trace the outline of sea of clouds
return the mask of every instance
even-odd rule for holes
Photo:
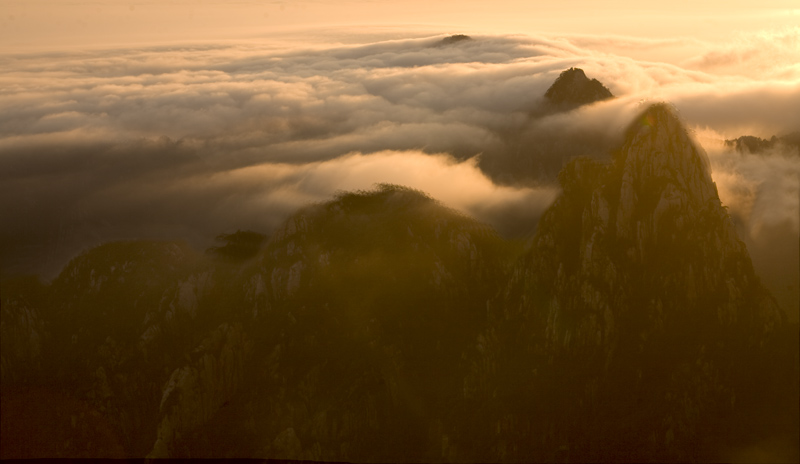
[[[183,239],[203,249],[219,233],[248,228],[268,234],[300,206],[327,200],[339,190],[367,189],[377,183],[396,183],[423,190],[443,203],[491,224],[506,236],[524,237],[559,193],[551,175],[511,180],[481,167],[508,155],[540,157],[543,165],[581,154],[597,156],[616,143],[627,125],[649,101],[671,101],[707,151],[720,194],[754,249],[761,232],[780,228],[796,235],[800,229],[800,155],[784,148],[762,157],[725,150],[722,140],[742,135],[779,136],[800,129],[800,75],[796,63],[798,30],[787,30],[772,52],[781,58],[770,67],[764,58],[751,52],[759,38],[698,50],[697,56],[679,64],[624,57],[609,50],[667,46],[637,39],[592,37],[473,36],[473,40],[442,45],[443,36],[350,43],[315,41],[274,42],[268,40],[7,54],[0,56],[0,250],[4,272],[36,272],[50,278],[79,250],[116,238]],[[618,98],[561,114],[542,113],[543,95],[562,70],[575,66],[604,83]],[[598,143],[590,146],[558,142],[587,136]]]

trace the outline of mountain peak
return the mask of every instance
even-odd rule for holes
[[[685,130],[676,109],[666,102],[660,102],[651,104],[634,119],[628,127],[626,133],[626,141],[630,138],[652,133],[657,128],[667,129],[672,131],[685,132]]]
[[[579,68],[571,67],[561,73],[549,89],[546,91],[545,96],[551,103],[570,109],[580,106],[615,97],[603,84],[596,79],[589,79],[583,70]]]
[[[635,191],[640,196],[649,196],[657,192],[651,192],[658,184],[669,190],[675,190],[690,208],[696,210],[703,208],[712,200],[719,205],[719,199],[715,184],[711,178],[707,156],[703,148],[696,144],[673,108],[665,103],[657,103],[650,106],[635,119],[626,132],[625,141],[615,160],[622,177],[621,201],[626,202]]]
[[[521,314],[538,312],[540,320],[530,324],[544,328],[544,346],[549,346],[548,356],[603,360],[606,371],[622,375],[635,353],[644,353],[644,339],[654,334],[663,344],[687,344],[686,333],[707,334],[746,329],[755,339],[781,325],[785,316],[758,281],[745,245],[738,238],[732,221],[721,204],[702,147],[696,144],[671,105],[661,103],[649,106],[633,120],[612,164],[579,157],[568,164],[558,176],[563,192],[540,220],[529,256],[518,265],[508,291],[507,307],[521,307]],[[516,295],[532,295],[548,309],[541,310]],[[711,339],[696,338],[692,349],[700,353]],[[621,381],[621,385],[636,385],[636,376]],[[637,361],[645,365],[651,361],[644,357]]]
[[[455,44],[466,41],[474,40],[470,36],[463,34],[456,34],[444,38],[437,42],[434,46],[443,46]]]
[[[718,288],[730,279],[742,288],[750,288],[754,275],[748,254],[721,202],[711,176],[705,151],[695,143],[671,105],[660,103],[648,107],[634,119],[611,165],[587,159],[578,159],[566,166],[559,177],[563,190],[562,195],[541,220],[537,232],[540,256],[557,257],[549,268],[558,268],[561,264],[578,279],[598,279],[613,287],[621,272],[648,271],[641,275],[628,274],[624,279],[652,279],[646,284],[663,290],[665,295],[678,292],[675,281],[689,289],[688,306],[695,305],[704,312],[699,295],[711,288]],[[766,327],[781,317],[767,301],[763,314],[750,314]],[[718,323],[729,323],[741,316],[738,309],[722,308],[717,313]],[[567,294],[575,289],[565,281],[562,286]],[[730,301],[742,300],[731,295]],[[704,268],[702,276],[696,273]]]

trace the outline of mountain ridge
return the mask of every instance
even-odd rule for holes
[[[20,385],[59,385],[66,399],[53,404],[54,416],[24,417],[24,410],[2,415],[4,435],[37,426],[43,435],[64,436],[87,415],[99,419],[86,422],[75,441],[59,442],[46,449],[59,457],[91,456],[94,448],[133,457],[238,457],[325,461],[521,462],[566,460],[611,461],[730,460],[725,449],[797,429],[793,416],[750,432],[750,419],[791,409],[797,401],[794,360],[783,314],[758,281],[746,250],[721,203],[703,151],[668,104],[649,105],[634,119],[610,161],[582,158],[569,161],[557,176],[563,191],[541,219],[529,249],[499,237],[492,228],[447,208],[423,193],[402,186],[380,185],[373,190],[341,193],[330,201],[300,209],[268,238],[250,232],[219,236],[234,247],[219,247],[204,256],[174,242],[127,242],[102,245],[75,258],[51,285],[22,282],[3,288],[3,402],[15,402]],[[786,387],[766,396],[758,378],[769,378]],[[5,443],[2,457],[20,457]]]
[[[782,146],[793,151],[800,157],[800,131],[796,131],[780,137],[773,135],[770,139],[765,139],[758,137],[749,135],[741,136],[735,139],[726,139],[724,142],[725,147],[736,150],[741,153],[758,154],[764,154],[778,147]]]

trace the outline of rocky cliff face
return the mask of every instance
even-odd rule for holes
[[[41,370],[42,356],[42,343],[47,336],[45,324],[45,320],[40,312],[42,306],[41,297],[45,289],[44,285],[35,278],[24,278],[10,281],[4,283],[2,294],[2,310],[0,314],[0,342],[2,346],[0,353],[0,377],[4,383],[15,384],[24,384],[32,380]]]
[[[165,458],[187,454],[187,450],[180,448],[181,441],[185,441],[185,436],[209,422],[234,396],[243,383],[245,359],[250,355],[250,344],[241,327],[223,324],[209,335],[192,353],[192,359],[185,365],[173,371],[163,388],[159,409],[161,417],[158,427],[157,437],[149,458]]]
[[[29,364],[4,363],[3,379],[4,401],[14,413],[16,406],[40,402],[49,405],[38,414],[25,415],[19,426],[39,429],[42,436],[65,437],[41,447],[33,446],[28,457],[123,457],[126,449],[133,455],[144,455],[145,448],[151,446],[157,412],[154,408],[165,374],[161,371],[181,355],[172,350],[162,354],[168,363],[147,363],[137,343],[142,329],[142,319],[149,309],[157,306],[162,294],[172,281],[193,267],[196,257],[184,244],[166,242],[123,242],[103,245],[76,257],[51,285],[12,283],[9,304],[3,301],[4,340],[12,341],[17,349],[4,351],[12,361],[27,358]],[[20,377],[27,379],[29,392],[20,392]],[[15,447],[3,448],[12,454],[3,457],[14,457]],[[4,299],[9,283],[3,282]]]
[[[671,459],[688,459],[705,444],[697,442],[698,432],[717,416],[733,413],[746,371],[741,360],[754,350],[758,351],[784,322],[785,316],[758,282],[743,243],[737,238],[731,221],[720,202],[701,147],[696,146],[670,106],[652,105],[633,122],[612,164],[579,158],[567,166],[558,177],[564,192],[541,220],[531,252],[516,266],[503,297],[493,304],[493,321],[484,338],[491,343],[467,380],[486,386],[475,394],[491,397],[510,386],[490,379],[507,378],[530,395],[525,409],[516,414],[510,395],[495,410],[504,411],[511,428],[541,433],[541,442],[507,455],[512,459],[549,459],[548,451],[560,449],[586,459],[647,460],[667,456]],[[494,445],[502,450],[521,440],[499,441]],[[540,423],[532,425],[526,415],[540,416]],[[605,441],[621,444],[608,448]]]
[[[716,324],[733,326],[744,324],[767,333],[782,321],[782,313],[758,284],[744,245],[737,237],[732,222],[720,202],[715,185],[711,180],[705,153],[694,144],[672,109],[665,105],[654,105],[644,112],[629,128],[625,142],[610,165],[580,160],[561,173],[564,196],[545,217],[537,237],[535,254],[546,260],[545,267],[556,270],[555,288],[566,290],[567,294],[580,294],[585,306],[603,310],[611,302],[594,299],[593,295],[629,293],[628,302],[619,301],[612,305],[615,311],[624,312],[635,305],[663,307],[663,300],[673,300],[675,308],[668,311],[711,320]],[[643,288],[655,301],[641,301],[630,289]],[[565,243],[560,233],[568,234],[572,243]]]

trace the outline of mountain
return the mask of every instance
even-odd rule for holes
[[[3,349],[4,365],[2,376],[3,422],[3,457],[123,457],[127,454],[142,456],[153,443],[157,401],[163,382],[163,370],[185,356],[181,340],[195,336],[192,326],[170,341],[156,359],[147,359],[139,345],[143,320],[148,312],[161,306],[165,291],[197,264],[197,255],[185,244],[169,242],[121,242],[102,245],[75,257],[51,284],[46,286],[29,279],[3,281],[2,324],[3,343],[10,339],[17,347],[13,350]]]
[[[764,139],[754,136],[741,136],[735,139],[725,140],[725,146],[741,153],[762,154],[778,146],[782,146],[791,150],[795,153],[800,156],[800,132],[798,131],[779,137],[773,135],[770,139]]]
[[[457,35],[452,35],[444,38],[434,44],[434,46],[438,47],[456,44],[461,42],[473,40],[470,36],[462,34],[455,34]]]
[[[528,110],[528,124],[517,131],[497,134],[504,144],[504,150],[484,153],[479,160],[479,167],[497,183],[512,184],[552,184],[556,182],[558,174],[569,160],[580,156],[607,159],[609,151],[619,143],[618,135],[589,127],[564,129],[545,124],[540,126],[541,119],[554,114],[575,109],[581,106],[614,98],[610,91],[596,79],[589,80],[582,69],[570,68],[560,74],[543,96],[543,101]]]
[[[369,461],[438,461],[441,441],[431,445],[430,430],[437,421],[447,421],[451,404],[460,388],[466,366],[464,360],[484,322],[486,302],[503,279],[505,245],[490,228],[443,207],[422,193],[395,186],[381,186],[377,191],[341,194],[337,200],[301,210],[274,234],[256,262],[235,281],[243,283],[245,297],[235,330],[228,325],[216,336],[221,341],[192,357],[196,360],[171,373],[161,405],[158,437],[150,456],[255,456],[302,460]]]
[[[104,420],[86,423],[74,441],[64,440],[38,450],[3,446],[4,457],[88,457],[94,449],[102,457],[262,457],[321,460],[439,460],[442,440],[435,430],[455,425],[450,409],[460,390],[475,337],[484,325],[486,300],[498,290],[515,247],[499,238],[492,229],[449,209],[420,192],[387,184],[373,191],[341,194],[333,201],[303,209],[289,219],[250,259],[245,258],[262,237],[249,231],[219,236],[227,245],[198,256],[178,243],[128,242],[103,245],[74,259],[51,285],[30,289],[47,301],[28,301],[23,281],[3,304],[3,342],[13,343],[12,350],[3,350],[4,411],[2,424],[11,430],[41,430],[41,436],[69,436],[74,424],[88,414]],[[30,395],[19,389],[21,378],[37,378],[35,385],[57,385],[58,397]],[[50,414],[26,415],[16,404],[45,399],[52,403]],[[26,365],[32,359],[46,365],[33,376]]]
[[[596,79],[589,79],[582,69],[572,67],[562,72],[545,94],[545,98],[553,105],[563,110],[570,109],[604,100],[614,98],[613,94],[601,83]]]
[[[742,410],[761,410],[757,372],[777,356],[763,347],[793,337],[796,327],[787,331],[784,314],[760,284],[743,243],[737,237],[731,220],[720,202],[703,149],[695,144],[669,105],[651,105],[631,125],[611,164],[583,158],[571,162],[558,177],[564,191],[540,221],[531,251],[518,262],[501,297],[491,303],[490,325],[481,338],[485,348],[469,379],[479,403],[493,403],[486,431],[503,426],[514,433],[484,445],[503,451],[502,460],[536,461],[571,458],[581,461],[724,460],[731,457],[717,454],[730,420],[737,418],[738,433],[749,426]],[[782,392],[781,405],[771,404],[772,411],[796,405],[793,393]],[[798,372],[788,361],[770,372]]]
[[[785,324],[785,316],[761,284],[720,200],[703,152],[668,105],[649,106],[633,121],[609,162],[578,157],[558,174],[562,193],[542,218],[529,247],[500,238],[493,229],[442,205],[422,192],[395,185],[339,194],[330,201],[300,209],[269,237],[248,230],[218,236],[223,245],[199,254],[180,242],[116,242],[96,247],[74,258],[51,284],[26,277],[2,281],[2,341],[2,457],[201,457],[373,462],[468,462],[748,460],[756,453],[768,460],[798,460],[800,377],[798,327]]]
[[[0,324],[0,378],[4,384],[27,384],[42,370],[42,344],[48,336],[44,316],[40,312],[42,305],[42,295],[46,292],[46,288],[37,278],[27,277],[2,282],[2,317]]]

